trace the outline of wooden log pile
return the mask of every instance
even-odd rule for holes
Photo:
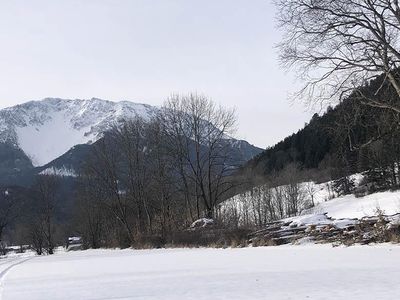
[[[291,243],[300,243],[303,241],[311,241],[315,243],[331,243],[334,245],[351,245],[356,243],[363,244],[368,244],[374,242],[386,242],[395,241],[400,242],[400,214],[392,215],[382,215],[365,217],[360,219],[335,219],[328,217],[325,213],[314,219],[310,217],[303,223],[301,217],[282,220],[265,224],[262,229],[256,231],[249,234],[249,242],[255,246],[274,245],[279,245]]]

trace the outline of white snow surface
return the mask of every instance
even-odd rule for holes
[[[342,196],[333,195],[333,199],[330,199],[329,194],[332,198],[331,186],[333,182],[326,182],[328,183],[314,184],[317,192],[314,196],[314,200],[316,204],[314,208],[304,211],[303,214],[321,214],[325,213],[330,217],[335,219],[346,218],[359,218],[370,216],[376,216],[378,209],[386,215],[392,215],[400,213],[400,190],[392,191],[378,192],[361,197],[357,197],[353,194]],[[363,176],[360,174],[356,174],[352,176],[357,187]]]
[[[201,227],[203,228],[214,225],[214,220],[209,218],[202,218],[195,221],[191,224],[190,228],[197,228]]]
[[[344,229],[359,223],[359,219],[347,218],[335,219],[327,216],[327,214],[308,214],[306,215],[302,215],[300,216],[283,219],[288,225],[284,226],[294,227],[298,227],[314,225],[318,227],[323,227],[327,225],[333,226],[337,228]],[[390,224],[395,225],[395,220]],[[306,229],[310,231],[310,228]]]
[[[147,105],[127,101],[115,102],[94,98],[87,100],[67,100],[55,98],[47,98],[41,101],[32,101],[12,107],[0,110],[0,142],[10,142],[22,149],[31,159],[34,166],[41,166],[46,164],[68,151],[72,147],[78,144],[92,143],[99,139],[105,131],[122,120],[130,119],[138,115],[146,119],[156,112],[158,108]]]
[[[376,216],[378,209],[387,215],[392,215],[400,213],[400,191],[392,191],[378,192],[361,197],[357,197],[353,194],[342,196],[335,195],[332,191],[332,182],[317,184],[311,183],[302,183],[303,187],[308,184],[314,184],[316,192],[314,196],[314,201],[316,205],[314,208],[304,211],[303,214],[320,214],[327,213],[328,216],[336,219],[343,218],[360,218],[368,216]],[[353,174],[352,177],[357,187],[363,177],[361,174]]]
[[[396,299],[400,293],[400,247],[391,245],[342,247],[335,248],[325,245],[290,246],[232,249],[106,250],[93,250],[69,253],[62,253],[52,256],[36,257],[13,266],[1,275],[1,300],[29,300],[50,299],[54,300],[87,299],[95,300],[106,299],[161,299],[165,300],[216,299],[383,299]],[[0,271],[5,269],[0,264]]]
[[[389,215],[400,213],[400,191],[388,192],[380,192],[357,198],[353,195],[349,195],[338,197],[328,201],[319,203],[310,211],[317,213],[327,213],[329,217],[338,218],[361,218],[367,216],[372,216],[377,215],[377,209],[382,210],[384,214]]]

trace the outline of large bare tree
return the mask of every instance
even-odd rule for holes
[[[14,192],[9,189],[0,189],[0,243],[2,242],[3,232],[19,215],[23,204],[23,200],[16,192],[14,196]]]
[[[42,237],[35,237],[44,241],[45,249],[48,254],[54,254],[55,244],[54,234],[55,232],[55,215],[57,196],[57,191],[59,182],[56,176],[50,175],[39,175],[36,180],[34,188],[35,188],[38,194],[39,198],[38,206],[39,208],[39,213],[37,217],[33,226],[33,232],[38,235],[42,234]]]
[[[235,129],[236,119],[234,110],[229,110],[217,105],[207,97],[196,94],[191,94],[183,96],[176,95],[169,98],[163,107],[162,116],[164,120],[166,135],[169,139],[169,146],[176,162],[177,172],[181,176],[183,192],[185,197],[188,214],[193,218],[192,203],[195,203],[198,218],[204,210],[206,216],[213,217],[215,206],[229,190],[233,188],[234,182],[228,178],[232,170],[228,162],[231,157],[231,146],[228,141],[230,135]]]
[[[94,224],[97,229],[102,229],[96,225],[104,227],[104,224],[97,224],[98,220],[103,223],[105,214],[110,216],[119,223],[129,245],[140,243],[142,239],[149,235],[160,233],[164,238],[174,226],[175,219],[179,219],[178,215],[174,210],[175,204],[172,198],[172,187],[175,177],[171,170],[171,163],[164,147],[163,127],[159,118],[146,120],[138,116],[132,119],[123,121],[106,134],[104,138],[96,143],[90,159],[87,164],[83,179],[86,185],[90,182],[95,188],[81,190],[83,203],[81,212],[87,216],[87,221],[93,221],[89,218],[94,215],[96,224],[87,223],[86,230],[89,234]],[[116,232],[120,231],[117,225]]]
[[[400,82],[398,70],[400,59],[400,8],[398,0],[275,0],[277,8],[279,25],[284,30],[284,38],[279,45],[281,63],[288,69],[293,68],[298,71],[299,77],[305,81],[305,86],[296,96],[301,96],[303,100],[328,100],[337,99],[352,93],[364,104],[378,108],[387,109],[400,114],[400,104],[399,97],[390,100],[376,97],[383,85],[376,86],[374,94],[365,95],[359,87],[369,83],[373,79],[383,74],[384,78],[383,82],[388,82],[397,95],[400,96]]]
[[[97,187],[97,191],[99,199],[100,205],[110,213],[120,225],[125,233],[128,244],[132,245],[135,241],[133,210],[134,210],[132,200],[126,193],[127,183],[122,181],[122,172],[127,170],[123,167],[122,148],[118,141],[117,129],[115,129],[96,144],[86,165],[85,176],[85,180],[92,180]]]

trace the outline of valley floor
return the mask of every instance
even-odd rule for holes
[[[35,257],[12,257],[0,260],[1,300],[68,299],[244,299],[396,299],[400,293],[400,246],[384,244],[375,246],[334,247],[327,245],[313,245],[228,249],[177,249],[145,250],[93,250],[70,253],[60,252],[53,256]]]

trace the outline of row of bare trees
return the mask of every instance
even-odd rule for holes
[[[32,245],[38,254],[45,252],[48,254],[54,254],[54,250],[56,246],[56,243],[54,235],[56,230],[55,226],[56,222],[55,219],[56,213],[57,195],[59,182],[57,177],[49,175],[40,175],[37,179],[34,187],[37,194],[37,201],[34,205],[34,210],[30,216],[31,218],[30,222],[29,237]]]
[[[38,175],[34,184],[24,197],[24,201],[16,201],[8,194],[3,193],[0,209],[0,236],[5,227],[8,231],[7,241],[15,244],[31,246],[39,254],[53,254],[57,246],[65,244],[67,236],[75,235],[82,236],[87,247],[95,248],[104,247],[126,247],[147,243],[153,244],[172,242],[176,234],[187,228],[196,220],[203,217],[216,218],[217,205],[233,193],[238,184],[233,175],[237,168],[235,159],[232,155],[231,136],[234,132],[236,120],[234,111],[225,109],[202,95],[191,94],[184,96],[175,95],[169,98],[158,112],[146,117],[137,116],[132,119],[119,122],[98,141],[94,144],[78,177],[73,179],[77,186],[73,185],[75,201],[72,208],[66,208],[63,190],[68,188],[65,181],[61,184],[56,176],[48,175]]]
[[[18,245],[22,248],[30,247],[36,251],[39,255],[44,253],[53,254],[57,245],[62,244],[62,239],[58,234],[60,227],[57,218],[57,214],[59,195],[59,178],[49,175],[38,175],[32,186],[28,189],[21,187],[10,187],[0,191],[0,246],[4,255],[9,244]]]
[[[235,168],[230,152],[232,148],[229,142],[229,135],[233,133],[236,119],[234,112],[216,105],[209,99],[201,95],[192,94],[185,96],[173,96],[167,100],[160,112],[145,120],[139,116],[119,124],[94,146],[94,150],[81,176],[81,187],[78,194],[79,202],[77,216],[78,229],[90,246],[95,248],[104,245],[128,246],[155,236],[163,240],[168,239],[170,234],[176,230],[184,228],[197,219],[203,217],[214,218],[216,205],[236,186],[231,176]]]
[[[234,228],[242,227],[249,228],[260,227],[270,222],[289,217],[297,216],[304,210],[314,206],[314,197],[317,191],[316,186],[313,182],[302,182],[303,175],[296,165],[290,164],[278,174],[266,179],[265,183],[252,188],[248,191],[244,192],[233,197],[227,201],[220,204],[218,208],[219,219],[228,226]]]

